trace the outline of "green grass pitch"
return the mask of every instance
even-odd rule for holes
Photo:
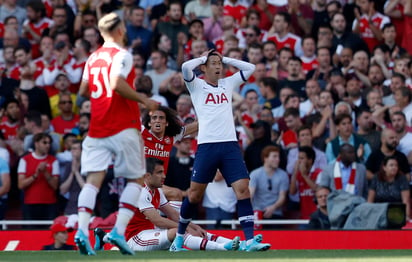
[[[325,262],[350,261],[359,261],[363,262],[378,261],[383,261],[387,262],[392,261],[400,262],[407,261],[412,261],[412,250],[271,250],[264,252],[250,252],[252,253],[231,251],[227,252],[211,251],[194,251],[175,253],[171,253],[167,251],[139,252],[134,256],[123,256],[117,251],[108,251],[98,252],[97,256],[82,256],[76,251],[4,251],[0,252],[0,262],[16,261],[21,262],[25,261],[60,262],[101,261],[111,261],[109,262],[125,261],[214,261],[218,262],[223,261],[270,261],[304,262],[319,261]]]

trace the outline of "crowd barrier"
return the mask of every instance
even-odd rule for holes
[[[325,230],[321,231],[305,230],[255,230],[256,234],[262,234],[264,242],[272,244],[272,249],[359,249],[412,249],[412,232],[411,227],[404,227],[407,229],[399,230]],[[50,230],[4,230],[0,232],[0,251],[27,250],[41,250],[42,247],[53,242],[52,236]],[[243,236],[242,230],[237,229],[235,230],[209,230],[209,232],[231,238],[235,236]],[[279,223],[292,225],[308,223],[302,220],[287,220],[283,221],[275,220]],[[220,223],[237,227],[237,221],[226,220]],[[0,221],[3,225],[18,225],[18,221]],[[73,240],[75,232],[69,232],[69,244],[73,244]],[[205,224],[213,222],[209,220],[198,220],[197,223]],[[52,221],[41,221],[43,225],[51,224]],[[92,230],[90,232],[92,246],[94,242]],[[113,247],[107,244],[106,249],[110,249]],[[271,221],[259,221],[264,224]]]

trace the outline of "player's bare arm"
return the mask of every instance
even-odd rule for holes
[[[156,209],[152,208],[150,209],[144,210],[143,213],[146,217],[149,220],[156,226],[160,228],[165,228],[167,229],[172,228],[176,228],[178,227],[178,223],[167,218],[165,218],[161,216],[160,215]]]

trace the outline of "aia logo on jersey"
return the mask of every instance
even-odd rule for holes
[[[229,101],[225,94],[223,93],[219,94],[215,94],[209,93],[206,98],[205,104],[218,104],[229,103]]]

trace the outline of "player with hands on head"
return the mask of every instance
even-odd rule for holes
[[[232,107],[232,98],[233,90],[245,82],[253,73],[256,68],[253,64],[239,60],[225,57],[213,49],[203,53],[200,57],[185,62],[182,66],[183,77],[190,94],[198,119],[199,126],[198,139],[198,148],[196,153],[191,182],[187,197],[182,204],[178,229],[175,240],[169,250],[173,252],[183,251],[184,235],[195,211],[204,194],[208,183],[214,179],[217,169],[220,170],[227,184],[233,188],[238,201],[237,205],[238,215],[246,240],[241,242],[240,249],[247,251],[257,251],[270,249],[270,245],[261,243],[262,235],[254,236],[254,218],[249,189],[249,177],[236,136]],[[223,64],[232,65],[240,70],[231,76],[224,78],[223,71]],[[193,71],[199,65],[205,79],[198,78]]]

